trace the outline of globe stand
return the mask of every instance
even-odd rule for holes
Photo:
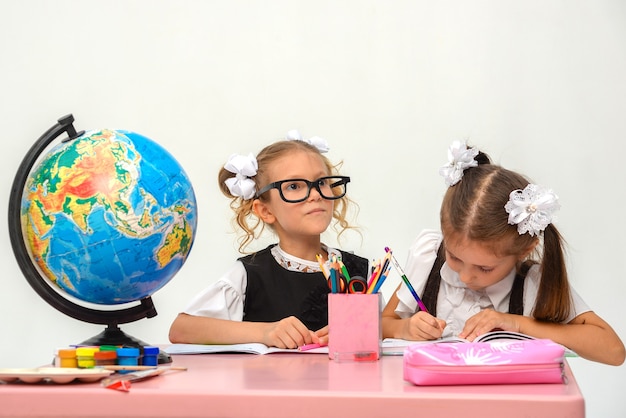
[[[76,131],[73,125],[74,117],[70,114],[61,118],[33,144],[22,161],[17,171],[11,190],[8,215],[9,221],[9,233],[13,251],[19,266],[30,285],[43,299],[56,309],[65,314],[81,321],[108,326],[103,332],[83,342],[86,345],[123,345],[141,347],[150,345],[126,334],[117,325],[156,316],[157,312],[150,296],[140,300],[138,305],[117,310],[99,310],[80,305],[64,297],[47,283],[34,265],[24,240],[21,219],[21,205],[25,186],[33,166],[38,158],[50,143],[62,134],[68,134],[61,142],[68,142],[80,137],[85,131]],[[160,353],[158,363],[170,363],[173,359],[166,353]]]
[[[116,324],[108,324],[105,330],[93,337],[82,342],[80,345],[91,346],[113,345],[114,346],[141,347],[150,345],[123,332]],[[158,364],[172,363],[171,356],[165,352],[159,351]]]

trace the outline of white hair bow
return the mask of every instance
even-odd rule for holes
[[[320,153],[325,153],[329,151],[329,146],[326,140],[320,137],[316,136],[312,137],[308,139],[303,139],[299,131],[295,129],[291,129],[293,130],[288,131],[286,135],[286,140],[297,140],[302,141],[314,146],[318,149]]]
[[[448,149],[448,163],[440,168],[439,173],[444,179],[447,186],[452,186],[460,181],[463,175],[464,170],[470,167],[474,167],[478,165],[478,163],[475,159],[479,152],[478,149],[472,147],[467,148],[466,143],[459,141],[454,141]]]
[[[257,174],[258,164],[256,158],[251,153],[246,156],[237,154],[234,154],[229,157],[228,161],[224,166],[225,169],[232,173],[236,174],[236,176],[226,179],[225,183],[232,195],[246,199],[254,197],[256,190],[255,181],[249,178]]]
[[[508,223],[512,225],[517,224],[518,233],[521,235],[527,232],[532,236],[538,235],[542,231],[555,219],[553,215],[560,207],[558,200],[558,196],[551,190],[534,184],[530,184],[522,190],[515,190],[510,193],[509,201],[505,204],[505,209],[509,215]]]

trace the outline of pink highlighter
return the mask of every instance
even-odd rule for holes
[[[310,344],[306,344],[299,347],[299,350],[302,351],[306,351],[318,348],[324,347],[327,345],[325,344],[314,343]]]

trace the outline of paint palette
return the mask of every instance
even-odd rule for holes
[[[7,383],[16,381],[20,381],[26,383],[31,383],[50,382],[62,384],[71,382],[76,380],[82,382],[95,382],[110,375],[114,371],[95,368],[89,369],[50,367],[42,367],[40,368],[0,368],[0,380]]]

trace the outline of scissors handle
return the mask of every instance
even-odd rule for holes
[[[362,278],[357,276],[357,277],[352,278],[348,281],[342,276],[337,277],[336,289],[334,293],[345,293],[356,294],[360,293],[362,294],[366,293],[367,289],[367,285],[366,281]],[[333,291],[332,279],[328,279],[327,281],[329,289]]]

